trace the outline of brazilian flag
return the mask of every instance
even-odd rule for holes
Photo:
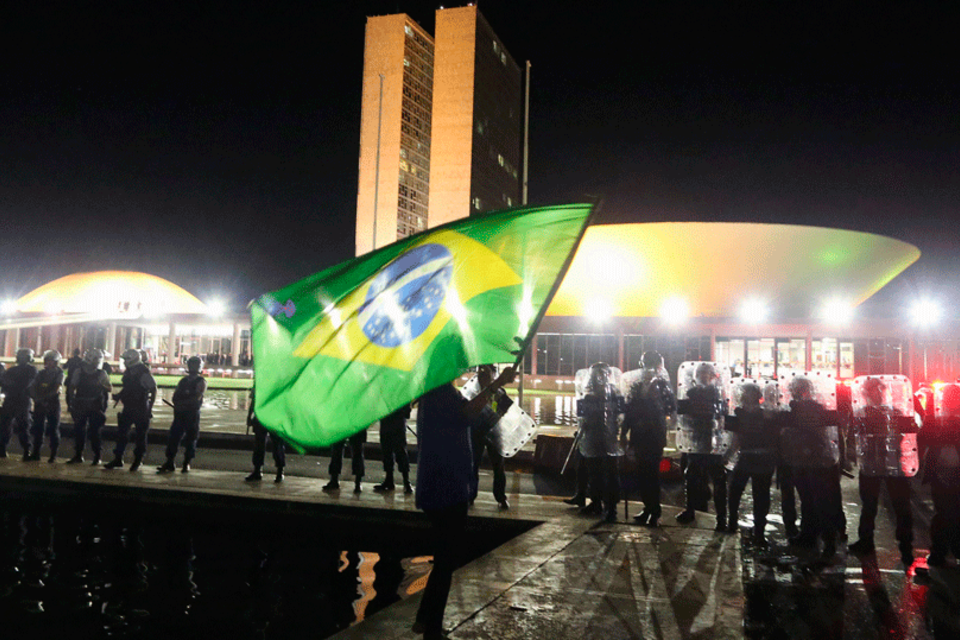
[[[261,296],[252,305],[252,337],[255,365],[256,414],[262,423],[298,448],[327,446],[357,432],[428,391],[456,378],[471,366],[488,363],[519,362],[586,229],[594,206],[580,204],[508,210],[458,221],[417,234],[335,266],[275,292]]]

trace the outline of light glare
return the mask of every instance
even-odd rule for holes
[[[913,324],[918,327],[930,327],[936,325],[940,320],[942,316],[942,309],[938,303],[929,299],[921,299],[914,302],[911,308],[911,315]]]
[[[663,320],[670,324],[675,325],[681,324],[686,321],[689,316],[689,305],[683,298],[673,297],[664,301],[660,309],[660,315]]]
[[[825,322],[836,325],[844,325],[848,324],[852,321],[854,314],[854,307],[847,300],[840,298],[831,298],[825,302],[820,315]]]
[[[585,308],[585,314],[594,324],[601,324],[611,317],[612,313],[612,307],[607,299],[600,297],[594,297],[587,301]]]
[[[209,316],[216,317],[220,317],[224,315],[226,311],[225,304],[219,300],[215,300],[207,304],[208,311],[207,312]]]
[[[753,324],[762,324],[769,318],[769,308],[765,302],[758,298],[750,298],[743,302],[740,313],[741,319],[745,322]]]
[[[3,315],[8,316],[15,314],[17,311],[17,305],[16,301],[12,300],[5,300],[0,306],[0,311]]]

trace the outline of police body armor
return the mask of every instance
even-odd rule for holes
[[[860,472],[865,476],[888,476],[913,477],[919,471],[919,457],[911,381],[904,376],[896,375],[858,376],[852,383],[852,407],[856,440],[856,450]],[[871,401],[868,387],[875,390],[877,402]]]
[[[580,454],[587,458],[622,455],[619,443],[619,426],[617,420],[618,415],[623,412],[623,398],[619,390],[621,375],[620,369],[606,366],[598,373],[595,366],[586,370],[587,376],[576,375],[578,384],[577,393],[578,397],[577,411],[580,433]]]
[[[733,443],[733,433],[724,430],[724,417],[727,412],[728,403],[726,390],[729,385],[729,369],[717,363],[704,363],[697,361],[689,361],[681,364],[678,371],[678,390],[677,394],[679,418],[677,422],[676,437],[676,449],[683,453],[713,455],[727,455]],[[711,384],[705,386],[698,383],[695,377],[696,370],[702,364],[711,364],[718,375]]]
[[[828,373],[819,372],[799,373],[793,372],[780,377],[781,403],[789,407],[790,415],[786,416],[788,425],[781,433],[781,457],[789,465],[800,468],[829,468],[839,464],[840,456],[838,418],[836,410],[836,385],[834,377]],[[804,382],[812,387],[812,392],[808,398],[794,397],[793,387],[796,382]]]
[[[123,412],[136,415],[147,415],[149,407],[149,396],[148,391],[141,382],[142,375],[150,373],[149,367],[144,363],[140,362],[125,370],[121,379],[122,388],[119,396],[124,405]]]
[[[631,432],[631,444],[641,441],[650,441],[661,446],[665,444],[668,430],[675,427],[677,418],[676,413],[676,399],[671,388],[669,374],[662,368],[657,369],[638,369],[624,373],[621,379],[621,391],[624,398],[625,427],[629,425]],[[643,433],[635,433],[634,430],[643,430]]]
[[[102,370],[98,369],[91,372],[86,372],[82,366],[76,370],[74,375],[78,376],[75,390],[73,394],[71,410],[78,413],[99,412],[105,411],[107,404],[107,397],[101,382]]]
[[[172,400],[175,408],[178,411],[200,411],[202,407],[202,400],[197,393],[197,388],[205,379],[199,375],[193,378],[187,376],[179,381]]]
[[[778,453],[779,430],[781,426],[779,418],[779,406],[768,407],[766,403],[769,395],[766,389],[772,382],[757,381],[747,378],[739,378],[731,385],[730,394],[731,403],[735,408],[733,413],[726,419],[731,429],[735,428],[733,441],[725,459],[728,469],[737,468],[747,473],[765,474],[775,472]],[[760,392],[763,404],[758,404],[754,410],[748,410],[744,405],[742,393],[747,384],[755,385]]]
[[[513,457],[537,432],[537,423],[515,402],[511,402],[502,416],[495,410],[489,407],[484,408],[482,419],[492,422],[488,437],[500,455],[506,458]],[[461,390],[461,394],[469,400],[476,396],[480,391],[478,377],[474,375],[464,386]],[[509,398],[504,395],[503,399],[495,398],[500,403]]]

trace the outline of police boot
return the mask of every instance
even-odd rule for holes
[[[93,453],[93,456],[91,464],[92,466],[96,466],[100,464],[101,460],[101,454],[99,450],[95,450]],[[80,457],[82,462],[82,454]]]
[[[48,460],[48,463],[52,463],[56,462],[57,448],[58,447],[51,447],[50,456]]]
[[[328,483],[323,486],[322,489],[324,491],[336,491],[340,488],[338,479],[338,475],[332,475]]]
[[[68,459],[67,464],[74,464],[83,463],[84,459],[82,453],[77,452],[69,461]]]
[[[363,476],[359,476],[355,478],[355,482],[354,493],[358,494],[362,492],[361,481]]]
[[[282,483],[284,479],[284,466],[278,466],[276,472],[274,483]]]
[[[385,479],[381,484],[374,485],[373,490],[376,492],[387,492],[395,490],[395,486],[392,475],[388,475]]]
[[[167,458],[167,460],[161,465],[157,467],[157,473],[161,474],[169,472],[174,472],[175,468],[174,458]]]
[[[862,537],[860,539],[848,546],[848,551],[857,555],[865,555],[875,551],[875,545],[872,538]]]
[[[906,543],[900,542],[899,548],[903,565],[908,568],[913,565],[914,557],[911,543]]]
[[[189,473],[189,472],[191,468],[190,461],[191,460],[185,459],[181,468],[181,473]]]
[[[113,460],[103,466],[106,469],[114,469],[123,468],[124,464],[122,458],[116,455]]]
[[[33,446],[31,453],[29,457],[30,461],[39,461],[41,456],[40,451],[41,446],[39,442]]]
[[[563,500],[564,503],[572,506],[583,507],[586,505],[586,497],[582,494],[578,493],[573,496],[569,498]]]
[[[414,490],[410,482],[408,474],[404,474],[403,477],[404,494],[412,494]]]
[[[250,482],[258,481],[262,480],[261,466],[256,466],[252,472],[245,479],[245,481]]]
[[[142,463],[142,455],[140,456],[135,456],[131,465],[129,471],[133,472],[137,471],[140,467]]]
[[[695,510],[687,508],[679,513],[675,518],[676,521],[681,524],[687,524],[693,522],[695,519]]]

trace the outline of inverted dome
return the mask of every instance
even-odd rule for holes
[[[663,304],[672,299],[683,299],[693,317],[736,317],[744,300],[752,295],[768,301],[781,317],[808,317],[826,296],[836,296],[858,306],[919,258],[921,252],[911,244],[869,233],[809,226],[753,223],[640,223],[590,226],[546,315],[555,316],[584,316],[601,311],[604,317],[659,317]]]
[[[180,287],[164,279],[146,273],[118,271],[100,271],[72,274],[47,283],[23,296],[16,303],[16,310],[22,313],[48,313],[89,314],[103,318],[134,318],[176,314],[206,314],[208,310],[206,305],[194,296]]]

